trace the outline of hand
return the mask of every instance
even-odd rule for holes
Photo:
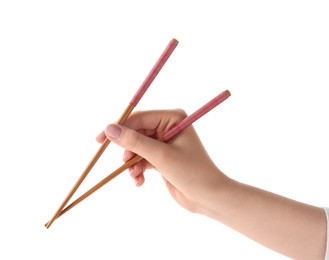
[[[173,198],[182,206],[190,211],[199,213],[215,219],[265,246],[294,259],[324,259],[326,244],[326,219],[323,209],[318,207],[299,202],[255,187],[238,182],[225,176],[215,165],[209,157],[192,125],[187,128],[167,143],[156,140],[187,116],[183,110],[164,110],[162,111],[149,111],[133,113],[126,121],[123,126],[110,125],[96,138],[101,143],[107,138],[125,148],[124,161],[129,160],[135,153],[144,158],[129,170],[138,187],[144,183],[144,171],[149,168],[153,168],[160,172]]]
[[[158,111],[146,111],[133,113],[126,121],[123,126],[113,125],[109,125],[97,138],[97,142],[102,142],[107,138],[126,149],[122,160],[127,161],[136,154],[141,156],[145,159],[139,162],[129,169],[130,175],[134,179],[137,186],[141,186],[145,181],[144,173],[146,169],[153,168],[160,172],[166,184],[169,191],[175,200],[183,207],[191,211],[196,212],[203,201],[212,190],[217,188],[216,185],[219,184],[223,175],[214,164],[208,155],[192,125],[186,129],[168,143],[164,143],[158,140],[166,132],[181,121],[186,117],[186,113],[181,110],[162,110]]]

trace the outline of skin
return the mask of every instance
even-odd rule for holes
[[[122,126],[111,124],[96,138],[98,142],[103,142],[107,138],[125,149],[123,160],[127,161],[135,154],[140,154],[144,159],[129,169],[130,174],[136,185],[141,186],[145,180],[144,174],[145,170],[152,168],[157,170],[161,175],[170,193],[178,204],[190,211],[210,217],[230,227],[253,240],[277,252],[294,259],[324,259],[326,247],[326,217],[323,209],[318,207],[300,202],[233,180],[222,172],[215,164],[209,156],[192,125],[168,142],[164,143],[156,140],[167,131],[186,117],[186,112],[179,110],[170,110],[142,111],[133,113]]]

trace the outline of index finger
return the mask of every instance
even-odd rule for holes
[[[131,114],[127,119],[123,125],[133,130],[145,132],[153,131],[159,135],[161,135],[183,120],[187,115],[182,109],[175,109],[171,110],[156,110],[138,111]]]
[[[174,109],[172,110],[153,110],[137,111],[132,113],[126,120],[123,125],[131,129],[139,132],[145,135],[150,136],[157,138],[161,136],[184,119],[188,115],[181,109]],[[103,130],[95,139],[101,144],[107,138]]]

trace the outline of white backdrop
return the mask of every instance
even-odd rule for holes
[[[136,109],[170,109],[180,107],[191,113],[223,90],[229,89],[233,96],[194,124],[210,155],[221,169],[232,178],[305,202],[320,206],[329,206],[329,193],[327,189],[329,133],[328,117],[329,57],[329,6],[328,1],[259,1],[172,1],[34,1],[27,1],[0,1],[0,8],[0,190],[1,210],[0,219],[0,259],[261,259],[286,259],[211,219],[190,213],[179,207],[170,197],[157,172],[147,172],[145,186],[137,189],[126,172],[111,182],[59,219],[47,230],[43,225],[54,213],[99,147],[94,138],[107,124],[116,121],[169,41],[175,37],[180,43]],[[75,198],[121,164],[122,149],[111,144],[76,194]]]

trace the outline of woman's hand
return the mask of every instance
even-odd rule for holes
[[[142,160],[129,169],[130,174],[137,186],[141,186],[145,181],[144,173],[146,169],[153,168],[160,172],[166,184],[169,191],[175,200],[182,206],[195,213],[203,200],[207,198],[213,189],[217,189],[224,175],[220,172],[209,157],[192,125],[186,129],[167,143],[156,140],[186,117],[186,113],[182,110],[163,110],[135,112],[127,119],[123,126],[115,125],[110,125],[97,137],[97,141],[102,142],[107,138],[126,149],[122,160],[127,161],[136,154],[140,155],[145,160]]]
[[[318,207],[299,202],[258,188],[238,182],[225,176],[215,165],[209,157],[192,125],[187,128],[167,143],[156,140],[187,116],[183,110],[164,110],[162,111],[149,111],[133,113],[122,126],[116,125],[110,125],[96,138],[100,143],[107,138],[125,148],[124,161],[129,160],[135,153],[145,158],[130,168],[130,172],[138,187],[144,183],[144,171],[148,168],[154,168],[161,173],[169,191],[175,200],[186,209],[211,217],[267,247],[271,249],[294,259],[324,259],[326,247],[326,217],[323,209]]]

